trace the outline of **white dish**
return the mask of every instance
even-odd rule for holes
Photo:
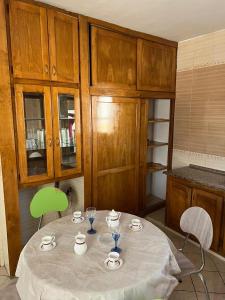
[[[54,242],[53,241],[52,246],[51,248],[44,248],[44,244],[41,243],[39,247],[39,250],[42,251],[49,251],[53,250],[56,246],[56,242]]]
[[[129,229],[135,232],[140,231],[143,229],[143,225],[141,223],[139,226],[135,226],[135,227],[131,224],[129,224]]]
[[[108,263],[109,262],[109,258],[107,258],[104,262],[105,268],[109,270],[118,270],[123,264],[123,260],[120,258],[119,258],[117,263],[116,263],[115,267],[111,267]]]
[[[83,216],[79,218],[77,218],[77,219],[73,217],[71,220],[73,223],[78,224],[82,223],[85,219]]]

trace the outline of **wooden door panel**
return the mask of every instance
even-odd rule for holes
[[[213,231],[214,235],[213,238],[212,249],[217,250],[218,250],[220,234],[221,223],[222,219],[222,215],[223,197],[203,190],[193,188],[192,199],[192,206],[197,206],[201,207],[207,211],[211,218],[213,225]]]
[[[45,8],[28,3],[18,1],[10,1],[10,17],[12,56],[13,68],[14,76],[18,78],[37,79],[41,80],[45,79],[49,79],[49,67],[48,44],[47,19],[47,14]]]
[[[81,173],[81,130],[80,109],[80,105],[79,90],[71,88],[59,87],[52,87],[53,112],[54,118],[53,117],[54,142],[54,159],[55,173],[56,177],[59,177],[77,174]],[[67,133],[65,136],[65,132]]]
[[[70,16],[52,9],[48,9],[48,23],[50,38],[50,52],[51,74],[51,79],[55,81],[77,83],[79,82],[79,67],[78,44],[78,21],[76,17]]]
[[[41,181],[52,178],[54,177],[53,162],[53,151],[52,128],[52,120],[51,101],[50,88],[45,86],[23,85],[15,85],[15,99],[17,128],[18,148],[18,156],[20,180],[21,183],[27,183]],[[36,117],[36,113],[40,108],[41,106],[43,111],[43,116],[38,119]],[[38,105],[35,100],[35,95],[42,96],[42,104]],[[38,129],[43,127],[43,132]],[[26,103],[29,98],[30,103]]]
[[[191,206],[191,188],[188,187],[182,184],[178,181],[174,179],[169,177],[168,179],[167,192],[167,208],[166,206],[167,212],[167,221],[168,225],[178,231],[180,231],[180,219],[184,211]]]
[[[158,91],[171,92],[175,91],[176,62],[176,48],[140,39],[138,39],[138,77],[137,84],[138,90],[145,90]]]
[[[136,64],[137,58],[136,39],[123,34],[114,32],[100,28],[92,26],[91,31],[91,46],[92,84],[93,86],[111,88],[136,89]]]
[[[109,97],[92,97],[93,121],[93,203],[98,209],[109,208],[117,208],[128,211],[137,212],[138,206],[138,186],[139,152],[139,132],[140,110],[140,104],[139,99]]]

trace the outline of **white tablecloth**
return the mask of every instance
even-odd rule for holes
[[[135,217],[129,214],[122,213],[121,220],[121,237],[120,246],[122,249],[121,257],[124,262],[121,268],[115,271],[109,271],[104,266],[104,261],[114,243],[108,244],[102,243],[101,238],[108,230],[105,220],[108,211],[98,211],[94,226],[98,233],[94,235],[87,235],[87,241],[88,249],[85,255],[81,256],[76,255],[73,250],[74,242],[74,236],[80,231],[85,234],[89,226],[86,220],[80,224],[75,224],[71,222],[71,215],[57,220],[45,226],[32,237],[21,253],[16,273],[18,278],[17,287],[20,296],[22,300],[114,300],[136,300],[167,299],[177,284],[177,281],[173,275],[179,273],[180,269],[170,248],[168,242],[166,235],[155,226],[148,221],[142,219],[144,227],[142,231],[138,232],[131,231],[128,227],[130,220]],[[55,233],[57,245],[54,249],[48,252],[41,252],[38,247],[43,236],[52,232]]]

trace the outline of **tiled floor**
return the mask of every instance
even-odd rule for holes
[[[203,272],[210,294],[211,300],[225,300],[225,261],[218,258],[209,253],[206,256],[206,264],[205,271]],[[193,276],[185,278],[182,283],[178,285],[176,289],[171,296],[169,300],[202,300],[206,299],[203,291],[203,287],[200,280],[197,276]],[[163,230],[172,241],[177,248],[182,246],[183,239],[178,235],[172,232],[164,226],[164,215],[165,213],[164,208],[147,216],[146,219],[150,220]],[[185,254],[192,260],[194,264],[200,264],[200,255],[199,250],[193,243],[188,243],[185,249]],[[5,269],[0,267],[0,289],[8,284],[13,281],[7,275]]]
[[[225,300],[225,261],[218,258],[209,253],[206,256],[206,263],[205,270],[203,273],[210,295],[210,300]],[[206,299],[201,281],[196,275],[192,275],[191,277],[187,277],[182,283],[178,285],[176,289],[171,296],[169,300],[202,300]],[[177,248],[182,246],[183,239],[178,235],[174,233],[168,229],[164,226],[165,210],[161,209],[149,215],[145,218],[150,220],[163,230],[172,241]],[[191,243],[188,243],[185,249],[185,255],[196,265],[200,265],[201,259],[198,247]]]

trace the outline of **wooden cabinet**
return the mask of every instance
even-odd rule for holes
[[[222,217],[223,197],[210,192],[199,189],[194,188],[192,192],[192,206],[197,206],[201,207],[207,211],[211,218],[213,225],[213,236],[214,236],[212,245],[212,249],[218,249],[219,246],[220,232]]]
[[[115,209],[120,211],[137,212],[138,208],[138,179],[139,157],[139,132],[140,110],[140,99],[109,97],[93,97],[92,101],[93,117],[92,115],[93,127],[93,204],[99,209]]]
[[[223,209],[224,196],[220,193],[207,190],[206,188],[200,185],[194,184],[188,181],[169,176],[167,186],[167,200],[166,217],[167,225],[175,230],[180,231],[180,218],[182,214],[188,207],[195,206],[201,207],[207,211],[211,218],[213,225],[213,240],[211,248],[217,252],[220,248],[220,243],[222,223]]]
[[[138,39],[138,50],[137,55],[138,59],[137,76],[137,89],[140,90],[158,91],[167,92],[175,92],[176,64],[176,48],[141,39]]]
[[[91,29],[91,56],[92,78],[92,86],[111,88],[136,89],[136,69],[137,59],[136,38],[134,38],[124,34],[115,32],[92,26]]]
[[[59,177],[81,173],[81,139],[80,116],[80,105],[79,90],[73,89],[71,88],[57,87],[52,88],[53,108],[54,115],[53,120],[54,135],[55,145],[54,150],[55,172],[56,177]]]
[[[50,87],[34,85],[15,85],[15,99],[17,128],[19,169],[20,181],[21,184],[26,184],[49,180],[55,178],[70,176],[81,173],[81,141],[80,118],[80,106],[79,91],[71,88],[52,88],[52,94]]]
[[[76,17],[68,15],[53,9],[49,9],[33,4],[15,0],[10,1],[10,28],[12,51],[13,72],[15,78],[47,80],[70,83],[79,83],[79,66],[78,43],[78,21]]]
[[[179,182],[179,181],[168,178],[167,193],[167,201],[166,212],[167,212],[166,216],[167,224],[174,229],[178,231],[180,231],[180,219],[184,211],[191,206],[191,189],[188,187]]]
[[[50,57],[51,75],[51,79],[55,81],[66,82],[79,83],[79,67],[78,44],[78,21],[75,17],[56,11],[52,9],[48,9],[48,19],[49,39]]]
[[[43,86],[21,85],[16,85],[15,87],[16,107],[18,148],[20,183],[27,183],[49,179],[54,177],[53,168],[53,143],[52,136],[51,103],[51,99],[50,88]]]
[[[45,79],[49,79],[49,66],[48,43],[47,18],[47,13],[45,8],[28,3],[27,3],[14,0],[10,2],[10,17],[12,56],[13,68],[14,76],[18,78],[38,79],[40,80]]]

